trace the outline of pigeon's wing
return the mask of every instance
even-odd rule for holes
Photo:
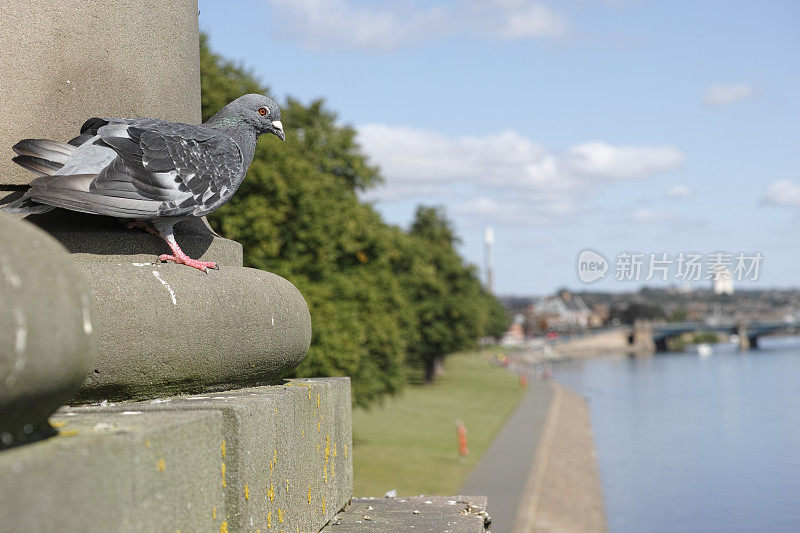
[[[83,126],[82,133],[96,133],[103,142],[115,150],[118,155],[97,177],[89,188],[94,194],[131,199],[141,199],[159,202],[158,216],[175,216],[189,214],[201,216],[213,211],[228,200],[236,190],[243,173],[243,163],[240,150],[231,137],[207,127],[165,122],[152,119],[141,119],[121,121],[107,121],[103,119],[92,119]]]
[[[81,135],[70,142],[74,148],[62,167],[39,173],[45,175],[33,181],[24,198],[40,204],[97,214],[128,218],[154,218],[162,216],[204,215],[213,211],[228,200],[236,190],[243,174],[243,164],[240,149],[230,137],[207,127],[165,122],[154,119],[110,119],[94,118],[88,120],[81,129]]]

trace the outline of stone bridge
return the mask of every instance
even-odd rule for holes
[[[663,352],[668,350],[667,345],[668,340],[692,332],[711,332],[727,334],[738,334],[740,350],[757,349],[760,337],[781,331],[794,330],[800,329],[800,321],[757,321],[728,321],[715,323],[695,322],[688,322],[657,324],[642,322],[635,324],[629,339],[630,343],[641,347],[645,350]]]

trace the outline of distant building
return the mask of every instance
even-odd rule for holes
[[[525,318],[521,315],[516,315],[512,324],[504,334],[501,340],[501,344],[505,346],[517,346],[523,344],[525,337],[523,323]]]
[[[562,290],[556,295],[542,298],[528,307],[525,318],[528,331],[532,333],[536,331],[569,331],[585,329],[598,323],[597,319],[593,317],[595,313],[591,310],[579,296],[573,295],[568,291]]]
[[[712,273],[712,281],[713,291],[715,295],[721,295],[725,294],[730,295],[734,294],[733,279],[730,270],[725,267],[718,267]]]

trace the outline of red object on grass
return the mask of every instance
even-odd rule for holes
[[[469,454],[467,443],[467,431],[465,426],[461,420],[456,421],[458,444],[458,450],[461,457],[466,458]]]

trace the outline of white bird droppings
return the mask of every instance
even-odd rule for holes
[[[88,296],[82,293],[81,298],[82,307],[83,323],[83,328],[86,335],[91,335],[93,330],[93,326],[91,320],[91,316],[88,298]]]
[[[166,287],[170,295],[173,305],[177,305],[176,294],[167,281],[162,278],[157,270],[153,270],[152,272],[154,276],[160,283]]]

